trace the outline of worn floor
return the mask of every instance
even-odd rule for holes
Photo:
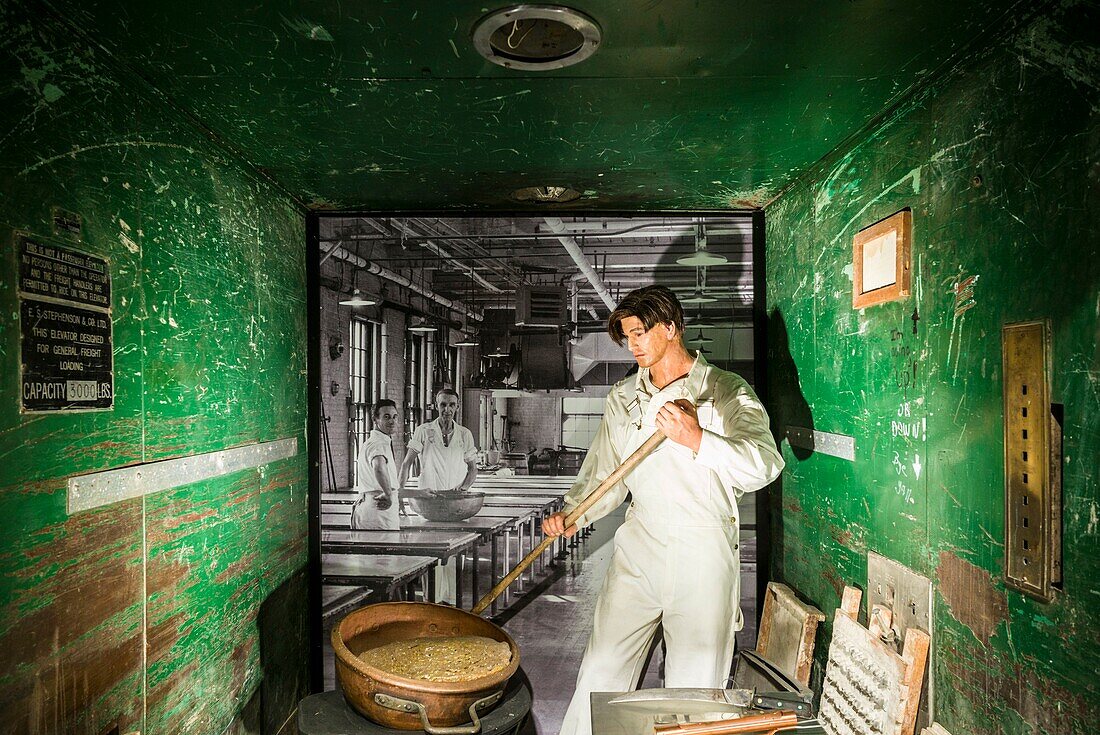
[[[521,735],[556,735],[571,697],[576,676],[589,633],[596,600],[612,553],[614,533],[623,520],[624,505],[614,514],[598,522],[590,536],[579,543],[572,556],[559,563],[552,576],[530,595],[498,619],[520,647],[523,668],[533,688],[532,718]],[[658,661],[652,659],[646,685],[658,685]]]

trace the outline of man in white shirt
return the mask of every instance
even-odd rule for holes
[[[561,735],[591,734],[590,694],[595,691],[629,691],[636,686],[658,623],[663,627],[666,648],[665,683],[666,687],[721,688],[730,672],[736,631],[741,628],[737,498],[767,485],[779,475],[784,464],[771,435],[767,413],[747,383],[737,375],[709,365],[701,354],[691,355],[683,345],[683,311],[673,292],[663,286],[652,286],[629,292],[609,318],[608,331],[617,343],[627,342],[641,369],[616,385],[607,397],[602,421],[564,506],[571,510],[651,435],[660,430],[668,439],[568,529],[564,529],[565,512],[552,515],[542,523],[545,534],[570,536],[616,508],[630,492],[633,501],[617,534],[612,558],[596,607],[592,630],[577,679],[575,693],[562,724]]]
[[[373,428],[356,457],[357,489],[361,495],[352,507],[351,528],[355,530],[400,530],[396,492],[398,487],[398,468],[392,451],[392,435],[399,422],[399,412],[394,401],[383,398],[373,407]]]
[[[477,476],[477,448],[470,430],[456,422],[459,395],[452,389],[440,389],[435,396],[436,419],[417,428],[408,444],[400,472],[399,487],[403,489],[413,464],[418,457],[421,463],[417,493],[403,491],[405,496],[436,491],[469,490]],[[455,604],[455,564],[452,558],[436,568],[437,592],[440,601]]]
[[[435,406],[438,416],[435,420],[419,426],[408,444],[406,454],[401,467],[400,484],[403,488],[413,462],[420,457],[419,491],[435,491],[468,490],[477,476],[477,451],[472,434],[469,429],[457,423],[458,395],[454,390],[444,388],[435,395]]]

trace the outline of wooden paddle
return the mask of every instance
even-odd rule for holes
[[[732,719],[707,722],[660,725],[655,725],[654,730],[655,735],[734,735],[741,734],[776,735],[778,730],[794,727],[799,723],[794,711],[778,711],[765,714],[744,716]]]
[[[574,509],[565,518],[564,525],[567,530],[608,491],[617,484],[665,440],[665,436],[658,431],[634,452]],[[473,614],[481,614],[529,566],[549,548],[557,537],[548,536],[519,562],[510,573],[497,583],[472,609]]]

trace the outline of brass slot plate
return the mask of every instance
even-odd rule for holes
[[[1042,321],[1004,325],[1002,333],[1004,392],[1005,544],[1006,551],[1005,572],[1007,585],[1044,600],[1051,600],[1053,569],[1060,578],[1060,560],[1059,515],[1060,501],[1052,490],[1051,475],[1052,446],[1049,377],[1050,353],[1048,324]]]

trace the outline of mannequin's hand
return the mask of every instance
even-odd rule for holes
[[[696,408],[691,402],[684,399],[666,402],[658,412],[655,418],[656,426],[667,438],[698,453],[700,447],[703,431],[699,423]]]
[[[563,535],[568,539],[577,533],[577,529],[576,525],[571,525],[568,530],[564,528],[565,513],[555,513],[542,520],[542,527],[544,535],[551,537]]]

